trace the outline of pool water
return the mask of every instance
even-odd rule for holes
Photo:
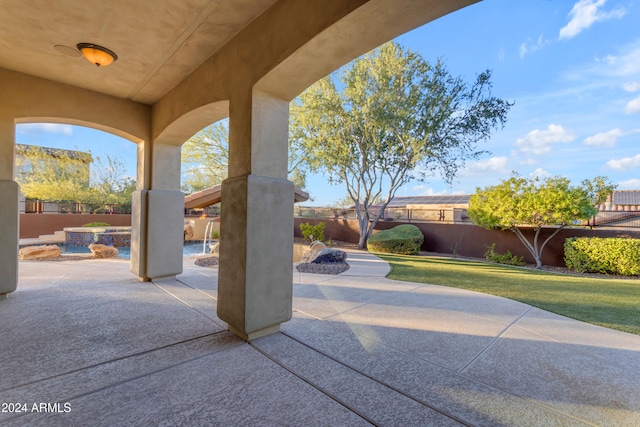
[[[189,242],[184,244],[183,249],[183,257],[187,257],[192,256],[199,255],[203,253],[203,242]],[[62,254],[87,254],[91,253],[88,247],[84,246],[70,246],[62,245],[60,248]],[[117,247],[118,251],[118,258],[130,259],[130,247]],[[208,254],[208,247],[207,252]]]

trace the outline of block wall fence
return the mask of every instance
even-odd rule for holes
[[[431,222],[427,223],[410,223],[421,229],[426,238],[422,247],[423,251],[451,254],[456,253],[461,256],[483,257],[487,246],[496,243],[496,251],[500,253],[510,250],[513,254],[524,257],[527,262],[534,263],[533,259],[514,233],[510,231],[489,230],[470,224],[446,224]],[[131,226],[131,215],[123,214],[114,215],[102,214],[20,214],[20,238],[34,238],[40,235],[51,234],[66,227],[78,227],[91,222],[105,222],[113,226]],[[624,229],[607,229],[567,228],[558,233],[547,245],[543,253],[543,265],[564,266],[563,247],[566,238],[586,236],[591,237],[615,237],[640,238],[640,231]],[[294,218],[294,236],[302,237],[298,224],[309,222],[312,226],[322,221],[326,224],[325,231],[325,238],[353,243],[357,243],[359,235],[357,220]],[[389,229],[406,222],[382,221],[375,226],[377,230]],[[550,228],[542,230],[541,241],[554,231]],[[530,230],[524,233],[531,239],[534,233]]]
[[[510,231],[489,230],[470,224],[446,224],[431,222],[427,223],[410,223],[421,229],[426,239],[422,247],[423,251],[451,254],[456,253],[461,256],[478,257],[484,257],[486,246],[496,242],[496,252],[503,253],[509,250],[515,255],[522,256],[529,263],[534,263],[534,260],[514,233]],[[566,238],[573,237],[615,237],[640,238],[640,231],[624,229],[602,229],[568,228],[560,231],[545,247],[542,258],[543,264],[553,266],[564,266],[564,251],[563,246]],[[320,222],[325,222],[325,238],[353,243],[357,243],[359,235],[357,220],[343,220],[296,218],[294,234],[297,238],[302,236],[298,224],[307,222],[311,225],[315,225]],[[389,229],[407,222],[384,221],[377,223],[376,230]],[[540,243],[555,230],[549,228],[543,230],[540,237]],[[533,230],[528,230],[524,233],[531,241],[533,237]]]
[[[98,222],[102,222],[107,223],[112,226],[131,226],[131,214],[38,214],[30,213],[28,214],[20,214],[20,219],[19,238],[36,238],[42,235],[52,234],[56,231],[61,231],[67,227],[80,227],[87,223]]]

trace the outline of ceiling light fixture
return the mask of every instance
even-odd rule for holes
[[[117,55],[112,51],[104,47],[95,44],[89,43],[77,43],[77,48],[87,60],[98,67],[102,66],[106,66],[118,59]]]

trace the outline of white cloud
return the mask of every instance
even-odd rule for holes
[[[596,59],[596,63],[600,65],[606,66],[601,74],[626,77],[627,76],[636,76],[640,71],[640,50],[637,43],[627,47],[626,52],[619,55],[608,55],[605,57]],[[640,86],[637,82],[633,82],[630,86],[625,85],[624,89],[628,91],[628,87],[637,90]]]
[[[481,160],[468,164],[463,170],[459,171],[462,176],[479,176],[493,174],[502,174],[508,172],[506,168],[508,160],[506,156],[501,156],[499,157],[493,157],[485,160]]]
[[[605,166],[610,169],[619,170],[628,170],[633,169],[640,166],[640,154],[637,155],[620,159],[613,159],[608,161]]]
[[[543,179],[551,176],[551,174],[547,171],[541,168],[537,168],[532,172],[528,175],[532,178],[539,178]]]
[[[443,195],[447,194],[447,190],[443,190],[436,192],[432,187],[428,187],[424,185],[417,185],[411,188],[411,195],[414,196],[424,196]]]
[[[640,89],[640,83],[636,80],[640,74],[640,39],[632,43],[619,47],[616,53],[594,58],[592,63],[585,63],[577,64],[568,68],[563,73],[563,78],[569,81],[576,82],[582,82],[586,84],[583,89],[591,91],[597,88],[608,88],[612,86],[620,87],[629,92],[634,92]]]
[[[520,45],[519,50],[520,57],[522,58],[526,55],[527,51],[527,46],[526,42]]]
[[[545,40],[541,33],[537,40],[533,41],[529,39],[521,44],[519,49],[520,57],[523,58],[526,54],[534,52],[539,50],[543,48],[544,46],[549,44],[550,42],[549,40]]]
[[[536,155],[549,153],[551,150],[554,144],[571,142],[575,139],[574,135],[567,131],[560,125],[550,124],[546,130],[539,130],[537,129],[530,132],[524,137],[516,140],[515,144],[522,152]]]
[[[640,96],[639,96],[634,99],[628,102],[624,109],[625,113],[629,114],[636,113],[640,112]]]
[[[574,37],[584,30],[587,29],[597,22],[613,19],[620,19],[625,15],[626,11],[622,8],[616,8],[608,12],[599,9],[604,6],[607,0],[578,0],[574,5],[568,16],[570,17],[568,24],[559,31],[559,39],[568,39]]]
[[[618,189],[631,189],[633,190],[640,189],[640,179],[632,179],[628,180],[622,181],[618,183]]]
[[[66,135],[73,135],[73,126],[65,124],[47,123],[27,123],[25,124],[18,124],[17,127],[18,132],[23,133],[42,132],[59,134]]]
[[[618,138],[624,135],[624,133],[620,128],[616,128],[606,132],[595,134],[597,135],[590,136],[584,139],[583,143],[588,146],[597,147],[614,147]]]

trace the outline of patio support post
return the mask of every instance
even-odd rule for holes
[[[0,117],[0,206],[3,206],[0,210],[0,299],[6,298],[7,294],[16,290],[18,277],[18,257],[19,227],[18,202],[19,186],[13,179],[14,164],[15,126],[13,119],[4,118]]]
[[[288,121],[289,103],[259,90],[238,94],[230,100],[230,120],[229,177],[222,185],[220,252],[218,290],[218,316],[227,322],[230,331],[248,341],[278,331],[281,323],[290,320],[292,313],[292,290],[293,214],[294,186],[287,178]]]
[[[180,190],[180,145],[165,144],[155,141],[151,143],[145,141],[138,143],[137,188],[133,195],[131,259],[131,271],[144,281],[158,278],[173,277],[182,272],[183,260],[184,195]]]

